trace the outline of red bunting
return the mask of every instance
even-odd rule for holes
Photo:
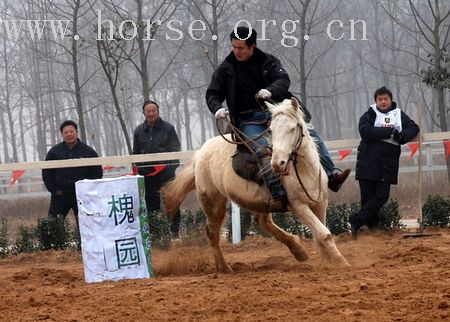
[[[156,171],[154,171],[150,173],[146,175],[148,176],[154,176],[163,171],[167,166],[165,165],[155,165],[153,166],[155,170]]]
[[[446,160],[448,160],[450,153],[450,141],[446,140],[447,141],[443,141],[445,148],[445,156]]]
[[[153,165],[154,171],[146,175],[147,176],[154,176],[158,174],[168,167],[165,165]],[[133,166],[132,169],[132,173],[128,173],[123,175],[137,175],[138,173],[138,168],[137,166]]]
[[[14,170],[12,173],[11,182],[10,184],[11,186],[15,184],[20,177],[24,174],[25,170]]]
[[[408,146],[410,149],[411,150],[409,158],[411,159],[416,153],[418,149],[420,144],[418,143],[409,143]]]
[[[339,161],[343,160],[346,157],[350,154],[352,150],[350,149],[348,150],[339,150],[338,152],[340,156],[338,160]]]

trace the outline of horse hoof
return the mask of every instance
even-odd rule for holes
[[[227,265],[227,266],[216,269],[216,270],[218,273],[229,274],[234,272],[232,268],[230,267],[232,266]]]
[[[309,256],[308,255],[305,251],[296,249],[291,249],[290,248],[291,252],[296,259],[297,261],[302,262],[308,260]]]

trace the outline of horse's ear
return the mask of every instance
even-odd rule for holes
[[[276,106],[266,101],[264,101],[265,105],[267,106],[269,110],[271,110],[276,107]]]
[[[293,96],[292,98],[291,96],[291,105],[297,110],[299,107],[299,103],[297,99]]]

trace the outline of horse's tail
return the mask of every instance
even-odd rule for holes
[[[195,154],[191,161],[187,163],[181,171],[177,174],[175,178],[167,183],[161,190],[161,194],[167,215],[173,217],[183,201],[186,198],[187,194],[195,189]]]

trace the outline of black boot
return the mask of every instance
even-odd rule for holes
[[[345,181],[349,175],[351,171],[351,169],[345,169],[344,171],[339,173],[335,173],[330,176],[329,175],[328,185],[329,189],[333,191],[334,192],[338,192],[342,185]]]
[[[349,215],[349,222],[351,226],[351,232],[353,239],[357,239],[357,234],[359,230],[364,224],[362,221],[357,218],[357,215],[359,214],[351,213],[353,214]]]

